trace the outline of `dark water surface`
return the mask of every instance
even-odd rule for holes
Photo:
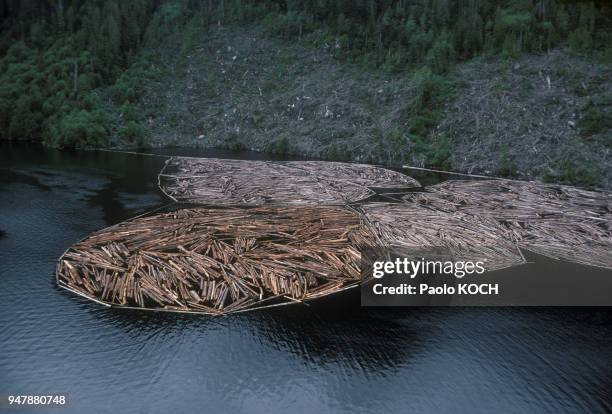
[[[297,305],[217,318],[146,312],[110,310],[55,287],[54,264],[66,248],[89,233],[168,203],[156,186],[156,178],[165,158],[101,152],[65,152],[3,145],[0,154],[0,394],[69,393],[70,405],[52,412],[202,413],[363,412],[612,412],[612,310],[606,309],[497,308],[360,308],[358,290],[316,302],[309,306]],[[229,153],[191,151],[187,154],[227,157]],[[39,409],[9,408],[7,412],[43,412]],[[251,158],[264,156],[245,153],[229,155]]]

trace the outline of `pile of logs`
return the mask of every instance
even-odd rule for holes
[[[511,266],[525,261],[517,247],[532,251],[550,257],[599,267],[612,268],[612,193],[589,191],[572,187],[506,180],[453,180],[429,187],[424,192],[414,192],[401,197],[402,202],[393,204],[366,204],[361,208],[384,242],[390,245],[407,246],[441,246],[449,248],[461,256],[487,258],[488,270]]]
[[[59,284],[82,295],[108,305],[217,314],[233,312],[264,305],[272,301],[301,301],[336,292],[357,284],[360,280],[361,250],[373,246],[374,237],[356,212],[340,207],[303,207],[226,208],[222,209],[202,208],[182,209],[127,221],[93,234],[70,248],[58,262],[57,275]]]
[[[269,203],[302,204],[346,204],[363,200],[374,194],[373,188],[409,188],[418,187],[419,183],[412,178],[400,173],[371,165],[336,162],[310,161],[290,161],[284,162],[189,158],[174,157],[169,159],[159,176],[159,185],[163,192],[176,201],[202,204],[247,205],[259,205]]]
[[[597,221],[612,221],[612,193],[585,190],[574,187],[513,180],[450,180],[427,188],[427,193],[423,193],[424,197],[420,198],[412,194],[405,195],[403,199],[408,202],[419,202],[427,205],[430,209],[453,212],[458,210],[471,212],[481,215],[491,215],[502,218],[537,219],[550,216],[568,216],[580,218],[593,219]]]
[[[369,165],[313,161],[283,162],[181,158],[170,158],[159,176],[160,189],[175,201],[225,206],[218,208],[198,206],[133,219],[95,233],[70,248],[58,261],[57,280],[61,286],[95,301],[112,306],[192,312],[218,315],[272,305],[303,301],[338,292],[360,283],[362,258],[365,251],[380,253],[386,248],[442,248],[456,260],[484,261],[486,270],[493,270],[525,263],[521,248],[551,257],[612,269],[612,197],[610,193],[587,191],[571,187],[505,180],[454,180],[421,189],[415,180],[400,173]],[[390,189],[392,202],[375,202],[373,189]]]
[[[486,270],[495,270],[521,264],[526,262],[510,234],[494,220],[486,217],[471,216],[461,213],[452,213],[425,208],[419,203],[404,202],[402,203],[369,203],[359,206],[373,229],[388,248],[404,250],[408,252],[422,250],[426,255],[429,248],[432,255],[439,248],[448,253],[449,257],[435,257],[440,260],[484,261]]]

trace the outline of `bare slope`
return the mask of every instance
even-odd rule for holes
[[[410,128],[406,112],[414,103],[416,91],[409,76],[369,71],[333,58],[334,44],[316,48],[269,39],[256,28],[218,27],[210,30],[196,45],[184,61],[177,63],[174,55],[170,60],[175,67],[173,76],[148,86],[144,102],[152,116],[147,120],[152,145],[211,146],[295,154],[313,157],[422,165],[424,157],[415,155],[410,139],[403,132]],[[595,100],[597,112],[609,116],[612,99],[610,67],[591,63],[564,52],[557,51],[543,56],[526,56],[513,63],[474,61],[459,65],[450,75],[457,93],[444,109],[441,124],[431,132],[436,136],[447,137],[451,153],[450,164],[453,169],[496,175],[504,174],[527,178],[541,178],[610,188],[612,181],[610,154],[612,131],[609,126],[583,135],[588,99]]]
[[[402,78],[362,71],[338,62],[327,51],[285,44],[266,38],[253,29],[223,27],[213,29],[187,59],[183,73],[177,74],[184,79],[153,85],[147,99],[148,103],[164,107],[161,118],[149,121],[155,144],[167,144],[238,147],[262,151],[275,150],[317,157],[346,156],[355,159],[369,159],[372,152],[372,138],[397,123],[403,103],[411,99],[410,85]]]
[[[610,187],[612,176],[612,130],[609,124],[612,114],[612,72],[609,66],[586,61],[558,50],[546,55],[524,57],[513,63],[473,61],[460,66],[453,74],[453,78],[461,84],[455,100],[447,105],[439,130],[447,135],[452,143],[452,165],[459,170],[494,174],[498,172],[514,173],[524,177],[545,177],[563,179],[566,174],[593,174],[597,185]]]

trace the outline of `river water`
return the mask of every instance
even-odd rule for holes
[[[4,144],[0,151],[0,394],[68,393],[70,405],[52,412],[199,413],[363,412],[393,411],[398,412],[612,412],[612,310],[602,308],[361,308],[358,290],[313,302],[310,306],[296,305],[216,318],[197,316],[107,309],[56,287],[54,278],[55,262],[67,247],[92,232],[168,203],[156,186],[156,178],[165,158],[103,152],[70,152]],[[253,158],[265,158],[262,154],[183,150],[181,155]],[[30,412],[11,408],[8,412]]]

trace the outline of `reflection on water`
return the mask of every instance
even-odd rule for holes
[[[612,313],[606,309],[471,308],[383,309],[360,307],[358,289],[314,302],[309,306],[297,305],[217,318],[197,316],[106,309],[55,287],[54,263],[66,248],[89,233],[167,203],[158,191],[155,178],[165,158],[100,152],[63,152],[5,145],[0,148],[0,315],[0,393],[70,393],[70,412],[202,412],[226,412],[343,411],[489,412],[501,406],[503,412],[546,411],[612,411],[612,340]],[[227,157],[228,153],[191,154]]]

